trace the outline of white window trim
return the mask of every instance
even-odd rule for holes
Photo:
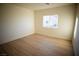
[[[58,28],[58,15],[47,15],[43,16],[43,27],[46,28],[54,28],[52,29]],[[45,26],[44,24],[45,20],[44,22],[44,17],[46,17],[46,16],[50,18],[50,17],[55,16],[57,17],[57,20],[56,27],[50,25],[50,26],[46,24]],[[48,22],[50,21],[48,18],[49,21]],[[49,24],[51,24],[50,22]],[[51,20],[51,21],[52,21],[53,20]]]

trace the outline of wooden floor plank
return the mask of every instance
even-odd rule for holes
[[[6,52],[8,55],[17,56],[72,56],[73,54],[73,50],[71,41],[69,41],[62,39],[53,38],[42,35],[36,34],[32,34],[34,35],[30,35],[23,38],[21,38],[17,40],[7,43],[2,45],[2,47]]]

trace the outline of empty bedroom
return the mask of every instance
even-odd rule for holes
[[[0,43],[0,56],[72,56],[79,55],[79,45],[78,47],[79,40],[79,36],[78,38],[79,32],[79,23],[78,19],[79,15],[79,4],[75,3],[77,4],[71,3],[0,3],[0,13],[1,17],[0,22],[1,26]]]

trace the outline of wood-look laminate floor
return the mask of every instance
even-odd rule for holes
[[[37,34],[34,34],[23,38],[21,38],[17,40],[7,43],[3,45],[2,46],[2,47],[7,54],[11,56],[72,56],[73,54],[72,43],[69,41],[61,39],[52,38],[45,36]]]

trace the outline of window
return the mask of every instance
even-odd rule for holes
[[[43,27],[50,28],[58,28],[58,15],[53,15],[49,16],[43,16]]]

